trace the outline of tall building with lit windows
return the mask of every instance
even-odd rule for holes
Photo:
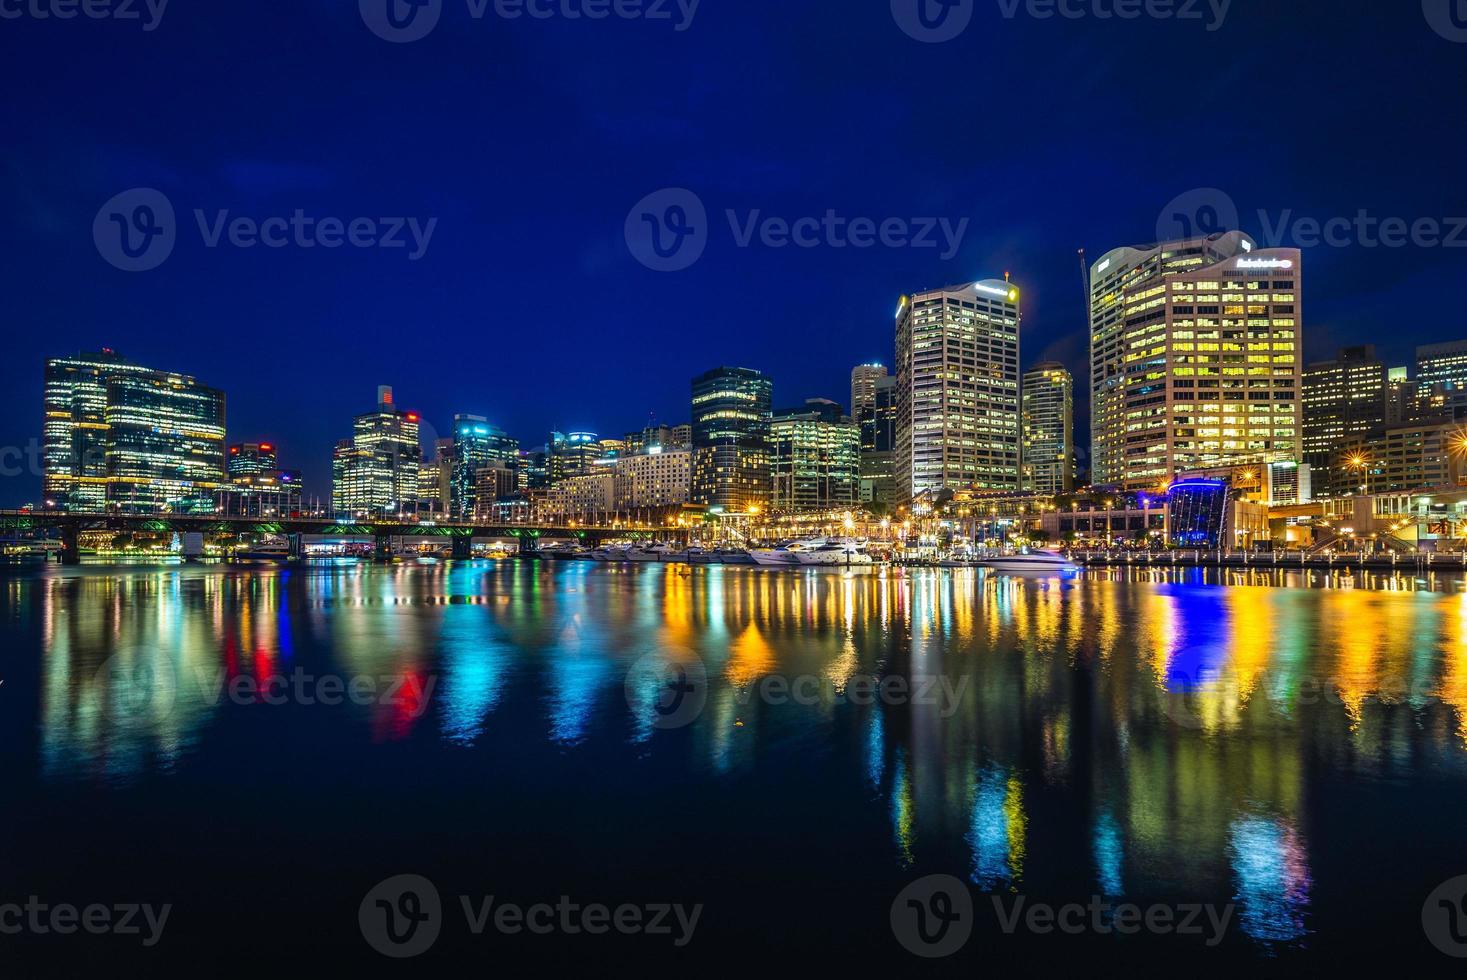
[[[1323,487],[1331,482],[1329,471],[1331,457],[1344,443],[1364,437],[1387,424],[1389,392],[1387,367],[1377,356],[1373,345],[1341,349],[1333,359],[1309,364],[1304,370],[1302,381],[1302,429],[1303,461],[1310,465],[1315,480]]]
[[[896,379],[895,462],[896,496],[903,501],[929,491],[965,488],[1019,490],[1020,480],[1019,360],[1020,289],[1006,280],[990,279],[901,297],[896,316]]]
[[[1183,472],[1244,463],[1299,462],[1301,455],[1302,320],[1301,253],[1294,249],[1260,249],[1242,232],[1231,232],[1144,248],[1120,248],[1106,254],[1091,268],[1092,481],[1135,489],[1158,487]]]
[[[1042,362],[1023,374],[1021,394],[1022,404],[1024,490],[1050,495],[1069,492],[1074,489],[1073,395],[1074,383],[1070,372],[1059,362]]]
[[[340,516],[358,517],[397,511],[407,502],[417,500],[419,492],[419,471],[422,455],[419,440],[420,419],[416,413],[397,410],[391,386],[379,386],[376,411],[355,417],[352,440],[339,443],[333,457],[333,509]]]
[[[213,493],[228,483],[225,461],[225,395],[189,377],[134,365],[110,350],[47,360],[45,367],[43,442],[43,490],[49,507],[79,511],[119,510],[132,513],[213,511]]]
[[[479,477],[480,471],[499,466],[512,472],[518,469],[519,442],[482,416],[461,414],[455,416],[450,468],[449,512],[454,518],[464,519],[473,517],[477,511],[478,489],[482,482]],[[496,476],[496,487],[503,480]]]
[[[241,443],[229,446],[227,456],[227,471],[230,478],[259,475],[277,469],[277,453],[272,443]]]
[[[860,489],[861,441],[860,426],[835,403],[822,399],[809,399],[803,407],[773,412],[770,429],[772,486],[771,507],[774,513],[794,514],[851,508],[858,502]]]
[[[771,489],[771,467],[769,432],[773,383],[758,370],[735,367],[718,367],[692,379],[692,437],[693,455],[692,502],[736,514],[768,509]]]

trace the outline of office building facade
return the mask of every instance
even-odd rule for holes
[[[375,411],[355,417],[353,438],[338,443],[333,455],[333,509],[339,516],[360,517],[400,511],[418,499],[421,452],[419,441],[420,418],[416,413],[397,410],[391,387],[380,386]]]
[[[213,511],[213,493],[228,482],[225,458],[225,394],[190,377],[134,365],[110,350],[48,360],[45,366],[43,443],[43,490],[48,507],[78,511],[114,510],[131,513]]]
[[[1240,231],[1143,248],[1120,248],[1108,253],[1091,268],[1092,482],[1132,489],[1156,488],[1184,472],[1239,463],[1298,462],[1301,454],[1302,318],[1301,252],[1294,249],[1260,249]]]
[[[1020,481],[1019,361],[1020,351],[1020,289],[1006,280],[989,280],[902,296],[896,318],[896,440],[894,469],[897,497],[906,500],[927,492],[970,487],[1017,491]]]
[[[769,421],[772,405],[772,382],[759,371],[736,367],[718,367],[692,379],[692,417],[691,430],[693,453],[692,502],[731,513],[747,513],[769,508],[771,469],[769,438]]]
[[[1387,367],[1377,357],[1373,346],[1342,348],[1332,360],[1309,364],[1304,370],[1302,385],[1302,429],[1303,459],[1325,488],[1329,486],[1331,457],[1345,443],[1359,440],[1386,425],[1390,395]]]
[[[840,406],[825,400],[811,399],[804,407],[773,412],[770,428],[771,462],[771,509],[776,514],[807,513],[850,508],[858,504],[861,476],[861,428],[855,420],[844,414]]]
[[[1025,490],[1046,494],[1068,493],[1074,488],[1073,396],[1074,390],[1073,377],[1065,367],[1057,362],[1044,362],[1034,366],[1024,374],[1021,387],[1023,436],[1022,454]]]

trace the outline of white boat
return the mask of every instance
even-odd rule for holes
[[[795,553],[799,564],[810,566],[843,566],[870,565],[874,563],[870,555],[866,552],[864,543],[849,539],[835,541],[831,541],[814,548],[800,550]]]
[[[289,541],[283,538],[267,538],[243,551],[236,552],[234,556],[236,560],[255,561],[287,561],[291,558]]]
[[[1046,551],[1032,551],[1030,552],[984,559],[978,563],[984,567],[1001,572],[1053,572],[1078,570],[1078,566],[1062,554]]]
[[[600,562],[623,562],[629,560],[628,556],[630,545],[609,545],[596,548],[589,555],[590,560]]]
[[[644,546],[639,544],[628,549],[626,556],[627,560],[635,562],[666,562],[685,561],[688,553],[664,542]]]
[[[783,543],[774,548],[751,549],[748,553],[754,563],[764,566],[788,566],[799,565],[803,554],[824,548],[830,543],[824,538],[811,538]]]

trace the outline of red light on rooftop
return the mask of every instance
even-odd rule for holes
[[[260,451],[273,451],[273,446],[270,444],[260,444]]]
[[[419,416],[415,413],[408,413],[406,417],[409,422],[419,422]]]

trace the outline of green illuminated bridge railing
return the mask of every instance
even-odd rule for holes
[[[0,530],[33,531],[60,529],[64,531],[105,530],[168,533],[196,532],[228,534],[249,533],[277,535],[305,534],[338,537],[395,537],[400,536],[458,538],[490,537],[518,539],[537,538],[596,541],[612,538],[645,539],[659,538],[681,539],[687,535],[687,529],[638,526],[589,526],[513,525],[500,523],[450,521],[425,523],[384,520],[363,520],[346,523],[328,518],[290,518],[270,519],[208,515],[133,515],[114,513],[77,513],[53,511],[0,511]]]

